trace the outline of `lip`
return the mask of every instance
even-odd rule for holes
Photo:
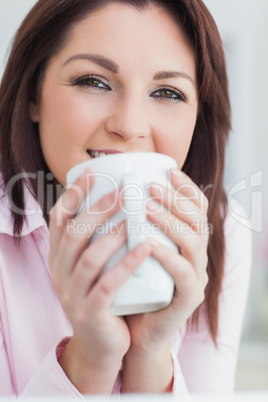
[[[91,149],[89,150],[87,150],[87,152],[92,151],[101,153],[112,154],[119,153],[123,153],[122,151],[109,149],[105,150]]]

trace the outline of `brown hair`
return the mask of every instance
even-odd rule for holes
[[[199,111],[192,141],[183,169],[199,186],[203,186],[209,201],[208,221],[213,228],[208,247],[208,269],[209,280],[202,308],[205,308],[209,331],[215,343],[218,329],[218,302],[224,270],[224,258],[225,248],[223,224],[225,219],[226,201],[223,188],[223,178],[225,147],[230,127],[230,110],[225,62],[221,40],[213,18],[201,0],[116,0],[141,9],[152,3],[165,9],[187,33],[195,49],[199,95]],[[29,103],[36,97],[47,65],[66,40],[73,25],[84,18],[89,13],[114,0],[39,0],[22,23],[17,33],[3,77],[0,90],[0,166],[6,188],[10,179],[21,172],[36,173],[43,170],[45,179],[43,188],[38,188],[37,180],[29,179],[31,193],[39,202],[46,199],[47,177],[49,170],[43,157],[38,134],[38,125],[32,123],[29,114]],[[8,194],[9,199],[20,209],[24,209],[23,186],[21,181],[17,181],[12,188],[12,194]],[[19,238],[25,216],[12,211],[14,235]],[[200,308],[193,315],[192,324],[198,324]],[[44,217],[48,223],[48,211],[44,209]]]

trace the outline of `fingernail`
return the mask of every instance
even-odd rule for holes
[[[150,185],[150,189],[151,191],[154,195],[159,196],[163,195],[164,191],[165,191],[163,187],[164,186],[162,186],[158,184],[154,184],[154,183]]]
[[[93,172],[91,168],[86,168],[88,169],[85,169],[83,176],[87,176],[88,174],[92,174]]]
[[[138,256],[142,256],[146,254],[148,250],[148,244],[147,246],[146,242],[141,242],[143,243],[140,243],[137,247],[135,251],[135,254]]]
[[[172,175],[174,175],[180,178],[181,178],[185,175],[184,174],[181,170],[176,169],[172,169],[171,171]]]
[[[80,181],[85,181],[85,178],[86,180],[88,174],[92,172],[90,168],[88,168],[84,170],[81,174],[81,175],[78,176],[77,180]]]
[[[150,200],[147,204],[147,209],[151,212],[159,212],[161,209],[161,205],[158,203],[152,200]]]
[[[159,243],[154,239],[152,237],[148,237],[148,240],[149,244],[155,248],[159,247]]]

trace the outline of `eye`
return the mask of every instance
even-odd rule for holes
[[[179,102],[183,101],[184,102],[186,101],[186,97],[180,92],[176,90],[167,88],[163,88],[156,91],[151,94],[151,97],[156,98],[161,98],[168,101],[175,102]]]
[[[88,88],[92,88],[96,89],[103,90],[111,91],[111,87],[107,84],[103,82],[100,78],[92,75],[89,75],[82,77],[75,81],[73,85],[76,86],[84,87]]]

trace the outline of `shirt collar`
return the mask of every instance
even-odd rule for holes
[[[26,219],[24,219],[21,235],[22,237],[27,235],[31,233],[37,229],[42,227],[47,229],[47,224],[43,216],[42,210],[38,202],[33,196],[26,185],[24,183],[24,193],[25,209],[25,213]],[[9,234],[7,235],[13,236],[13,227],[12,216],[10,208],[10,204],[6,192],[1,189],[0,194],[0,233]],[[19,213],[24,211],[17,210]]]

